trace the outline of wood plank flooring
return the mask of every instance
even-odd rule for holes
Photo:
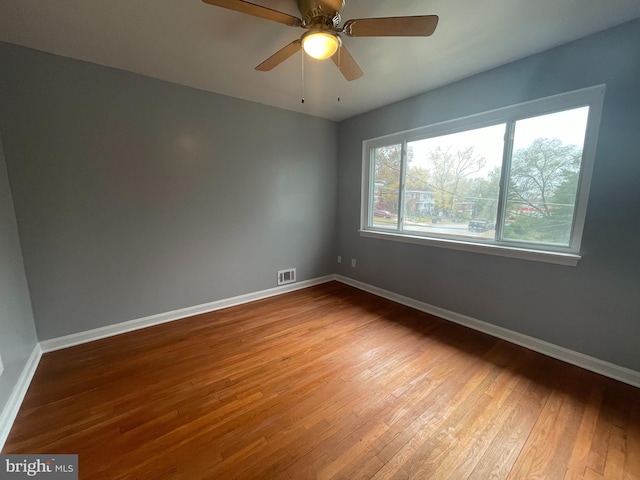
[[[616,479],[640,479],[640,390],[335,282],[264,300],[142,330],[44,355],[4,449],[3,453],[78,453],[81,479],[262,479],[285,480],[314,479]]]

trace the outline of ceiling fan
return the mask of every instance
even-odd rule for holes
[[[364,73],[342,43],[340,34],[353,37],[398,36],[429,36],[433,34],[438,22],[438,15],[432,15],[356,19],[348,20],[340,27],[341,18],[340,13],[344,9],[345,0],[296,0],[302,19],[288,14],[242,0],[203,0],[205,3],[281,23],[293,27],[300,27],[308,30],[298,39],[287,45],[256,67],[257,71],[270,71],[291,56],[302,49],[313,58],[322,59],[331,58],[345,78],[350,81],[360,78]]]

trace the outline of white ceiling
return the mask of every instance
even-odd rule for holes
[[[300,36],[303,30],[205,4],[197,0],[0,0],[0,40],[206,90],[330,119],[341,120],[604,29],[640,16],[640,0],[347,0],[342,19],[368,17],[437,14],[441,18],[435,34],[427,38],[343,38],[345,44],[365,73],[362,78],[352,82],[345,81],[331,61],[305,60],[305,101],[302,105],[301,55],[295,55],[270,72],[256,72],[254,67],[288,43]],[[298,16],[295,0],[252,0],[262,5]]]

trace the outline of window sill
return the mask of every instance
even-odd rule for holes
[[[497,256],[540,262],[569,266],[577,266],[581,256],[576,254],[546,251],[491,244],[474,243],[424,237],[412,235],[404,233],[375,231],[371,230],[359,230],[360,236],[370,238],[436,247]]]

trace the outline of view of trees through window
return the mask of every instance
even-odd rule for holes
[[[583,107],[535,117],[406,142],[406,163],[402,161],[403,143],[374,148],[372,158],[373,169],[372,206],[369,224],[375,227],[401,230],[408,233],[471,239],[504,239],[508,241],[568,245],[570,241],[589,107]],[[505,150],[505,141],[511,131],[512,141]]]
[[[515,124],[514,145],[508,184],[505,226],[502,236],[507,239],[544,243],[569,244],[576,200],[588,114],[587,107],[516,121]]]

